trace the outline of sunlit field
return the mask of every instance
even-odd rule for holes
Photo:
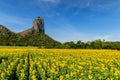
[[[110,50],[88,50],[62,49],[46,49],[28,48],[13,48],[15,49],[9,48],[11,49],[4,48],[2,49],[1,47],[0,52],[0,80],[120,80],[120,51]]]

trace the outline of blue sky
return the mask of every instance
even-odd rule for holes
[[[33,20],[38,16],[42,16],[40,17],[44,18],[45,26],[45,30],[46,34],[47,34],[56,40],[61,41],[59,42],[72,41],[76,41],[81,40],[86,42],[86,41],[98,39],[104,39],[107,41],[120,41],[120,35],[119,37],[120,31],[120,0],[0,0],[0,24],[4,25],[5,26],[11,30],[15,32],[19,32],[27,29],[31,27],[32,27]]]

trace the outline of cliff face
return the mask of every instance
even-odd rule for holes
[[[18,33],[15,33],[5,27],[1,25],[0,26],[0,47],[1,45],[10,46],[44,46],[48,47],[48,46],[50,47],[51,45],[51,47],[61,43],[57,42],[59,41],[56,41],[50,37],[46,34],[45,35],[44,28],[44,22],[42,18],[41,17],[37,17],[33,22],[33,24],[31,28],[22,32]]]
[[[19,34],[23,36],[25,36],[25,35],[37,32],[38,33],[45,33],[44,30],[44,21],[41,17],[37,17],[33,22],[33,24],[31,28],[22,32],[18,33]]]
[[[32,30],[37,32],[41,32],[44,33],[44,20],[40,17],[38,17],[34,20]]]

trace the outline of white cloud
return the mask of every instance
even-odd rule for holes
[[[42,2],[47,2],[56,3],[60,1],[61,0],[38,0]]]
[[[102,39],[109,40],[111,36],[112,35],[99,35],[94,38],[96,39]]]
[[[96,33],[82,32],[82,29],[80,30],[77,29],[77,26],[71,25],[69,22],[65,21],[66,22],[62,25],[55,27],[57,28],[47,29],[47,31],[46,31],[48,35],[50,35],[54,39],[63,43],[68,41],[72,41],[77,42],[79,40],[84,41],[85,42],[94,40],[99,39],[103,40],[104,39],[106,41],[119,41],[120,39],[119,35],[115,35],[119,33],[113,33],[115,34],[111,33],[106,33],[108,32],[100,33]]]
[[[106,34],[107,35],[101,35],[89,33],[85,33],[81,31],[83,30],[77,30],[75,26],[68,24],[67,25],[67,21],[66,24],[63,25],[65,26],[64,28],[62,24],[61,27],[54,28],[48,31],[49,30],[46,31],[47,33],[48,34],[56,40],[62,42],[63,43],[68,41],[72,41],[77,42],[79,40],[84,41],[85,42],[94,40],[99,39],[111,40],[110,39],[111,36]]]
[[[104,40],[108,41],[120,41],[120,37],[119,34],[114,33],[116,34],[112,34],[106,39]]]
[[[101,35],[88,33],[84,33],[77,30],[72,30],[74,29],[69,30],[71,29],[67,30],[68,29],[64,30],[66,29],[63,29],[59,30],[53,31],[53,34],[51,35],[54,39],[59,41],[63,43],[68,41],[72,41],[76,42],[80,40],[84,42],[91,41],[98,39],[104,40],[103,39],[106,41],[119,41],[120,39],[120,37],[116,36],[116,37],[113,35],[106,35],[108,34],[104,35]]]
[[[40,8],[45,10],[50,9],[54,9],[54,7],[60,7],[64,6],[64,9],[69,10],[67,9],[76,8],[87,8],[94,11],[98,10],[96,11],[103,10],[110,10],[114,8],[115,10],[115,8],[119,8],[120,0],[115,0],[117,1],[111,0],[33,0],[33,3]],[[58,5],[61,4],[62,4],[62,6]]]
[[[46,11],[50,10],[57,6],[60,2],[60,0],[33,0],[33,3],[32,4],[40,8],[41,10]]]
[[[92,10],[107,10],[115,8],[113,9],[118,8],[120,7],[120,0],[115,0],[117,1],[113,0],[65,0],[60,2],[64,2],[64,3],[67,9],[68,8],[74,8],[72,7],[81,8],[88,8]]]

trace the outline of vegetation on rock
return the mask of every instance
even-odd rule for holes
[[[45,35],[44,28],[44,23],[42,18],[38,17],[34,20],[32,28],[29,29],[19,33],[15,33],[11,31],[4,26],[0,25],[0,46],[38,46],[44,48],[51,48],[56,46],[61,43],[57,41],[56,41],[50,37],[46,34]]]

